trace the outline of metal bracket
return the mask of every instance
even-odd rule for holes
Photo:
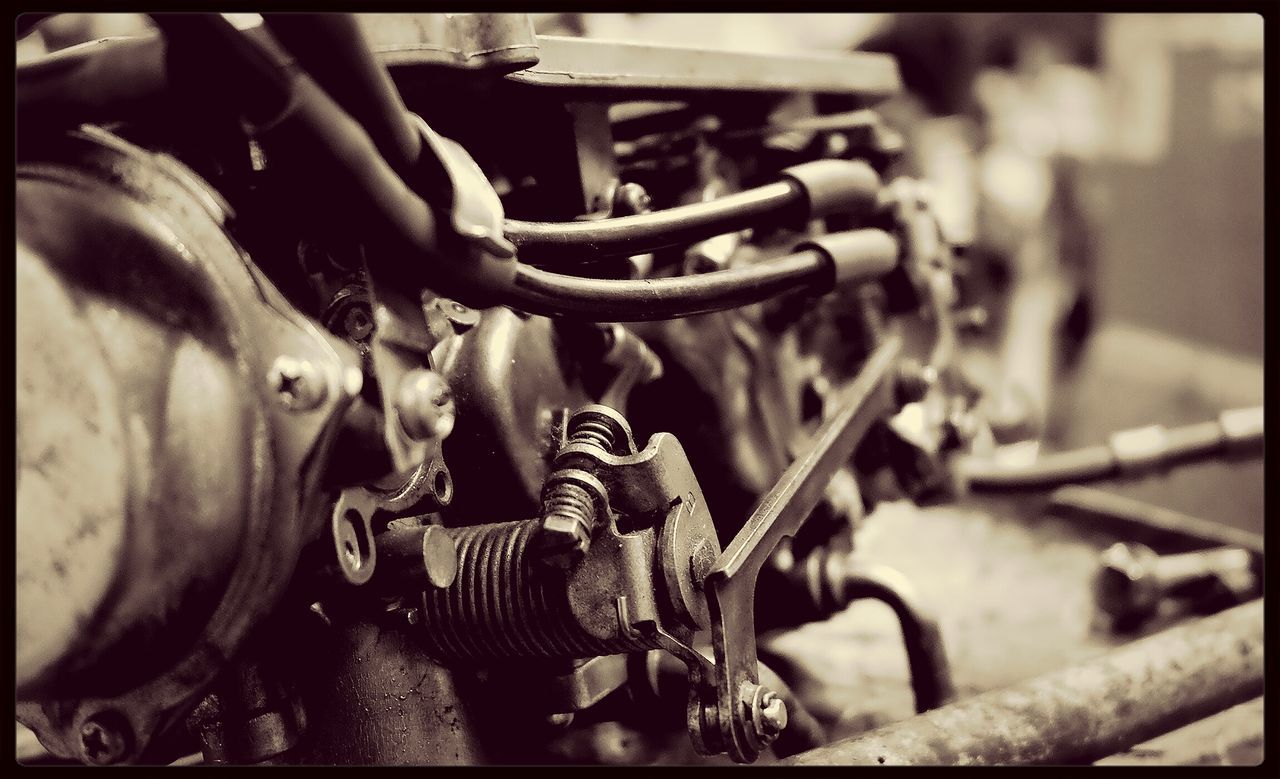
[[[870,356],[861,372],[838,396],[836,413],[817,431],[808,450],[799,456],[761,501],[757,509],[718,559],[703,585],[712,617],[718,735],[723,747],[736,762],[752,762],[776,735],[760,728],[754,705],[743,706],[743,696],[750,692],[752,701],[759,683],[755,642],[754,603],[756,579],[762,565],[782,539],[792,536],[818,502],[833,474],[846,464],[871,424],[893,408],[892,380],[901,340],[893,335]]]

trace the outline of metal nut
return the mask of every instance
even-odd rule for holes
[[[756,738],[764,745],[771,743],[788,724],[788,716],[785,703],[775,692],[757,684],[746,682],[741,689],[741,698],[748,720]]]
[[[328,387],[322,372],[310,361],[282,354],[274,361],[268,374],[268,383],[286,409],[294,411],[308,411],[317,408],[324,400],[328,393]]]
[[[425,369],[414,369],[405,375],[400,384],[397,401],[397,412],[405,433],[415,440],[423,440],[431,438],[446,438],[452,431],[455,421],[455,405],[447,382],[436,372]]]
[[[788,715],[784,701],[774,691],[766,691],[761,698],[760,722],[762,726],[762,735],[769,737],[775,736],[787,727]]]

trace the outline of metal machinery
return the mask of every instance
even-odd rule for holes
[[[927,188],[895,171],[902,140],[873,111],[899,84],[893,61],[877,55],[775,57],[537,37],[523,15],[269,15],[262,18],[156,14],[154,35],[82,44],[18,68],[17,303],[18,309],[17,716],[52,754],[89,763],[166,762],[198,748],[211,763],[456,763],[537,761],[582,723],[615,720],[638,730],[683,728],[697,751],[751,763],[768,747],[784,756],[822,745],[822,731],[756,651],[757,631],[824,619],[860,597],[882,598],[900,616],[919,710],[944,705],[954,694],[937,628],[892,574],[858,565],[849,555],[858,518],[888,486],[912,499],[949,494],[949,459],[982,437],[976,392],[954,368],[957,292],[954,250],[931,213]]]

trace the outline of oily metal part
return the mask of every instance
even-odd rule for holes
[[[880,729],[807,752],[783,762],[793,765],[932,765],[1087,764],[1260,695],[1263,691],[1264,647],[1262,599],[1133,642],[1094,659],[999,690],[985,693]]]
[[[739,714],[738,700],[742,690],[758,683],[754,615],[754,597],[757,575],[768,557],[784,538],[792,536],[821,498],[833,475],[847,462],[870,425],[892,406],[892,369],[901,348],[901,338],[895,335],[886,339],[869,358],[859,375],[842,390],[836,401],[837,411],[817,430],[808,448],[795,459],[719,557],[704,584],[712,619],[713,642],[716,659],[716,693],[720,744],[739,762],[752,762],[767,742]]]

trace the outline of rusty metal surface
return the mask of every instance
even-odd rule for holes
[[[395,627],[360,621],[342,628],[313,626],[316,632],[308,638],[309,653],[297,662],[297,679],[307,711],[325,713],[324,717],[310,717],[305,734],[291,761],[304,764],[394,765],[471,764],[484,761],[471,707],[463,703],[464,697],[453,674],[433,662],[407,633]]]
[[[943,765],[1076,764],[1091,762],[1259,695],[1263,688],[1263,603],[1259,599],[1214,616],[1169,629],[1093,659],[1004,689],[990,692],[869,733],[817,749],[783,762],[798,765]]]
[[[888,56],[864,53],[784,55],[708,50],[694,48],[546,36],[538,36],[539,60],[533,67],[508,75],[508,80],[524,85],[596,93],[625,89],[634,96],[695,92],[823,93],[861,96],[871,101],[894,95],[901,87],[896,62]]]

